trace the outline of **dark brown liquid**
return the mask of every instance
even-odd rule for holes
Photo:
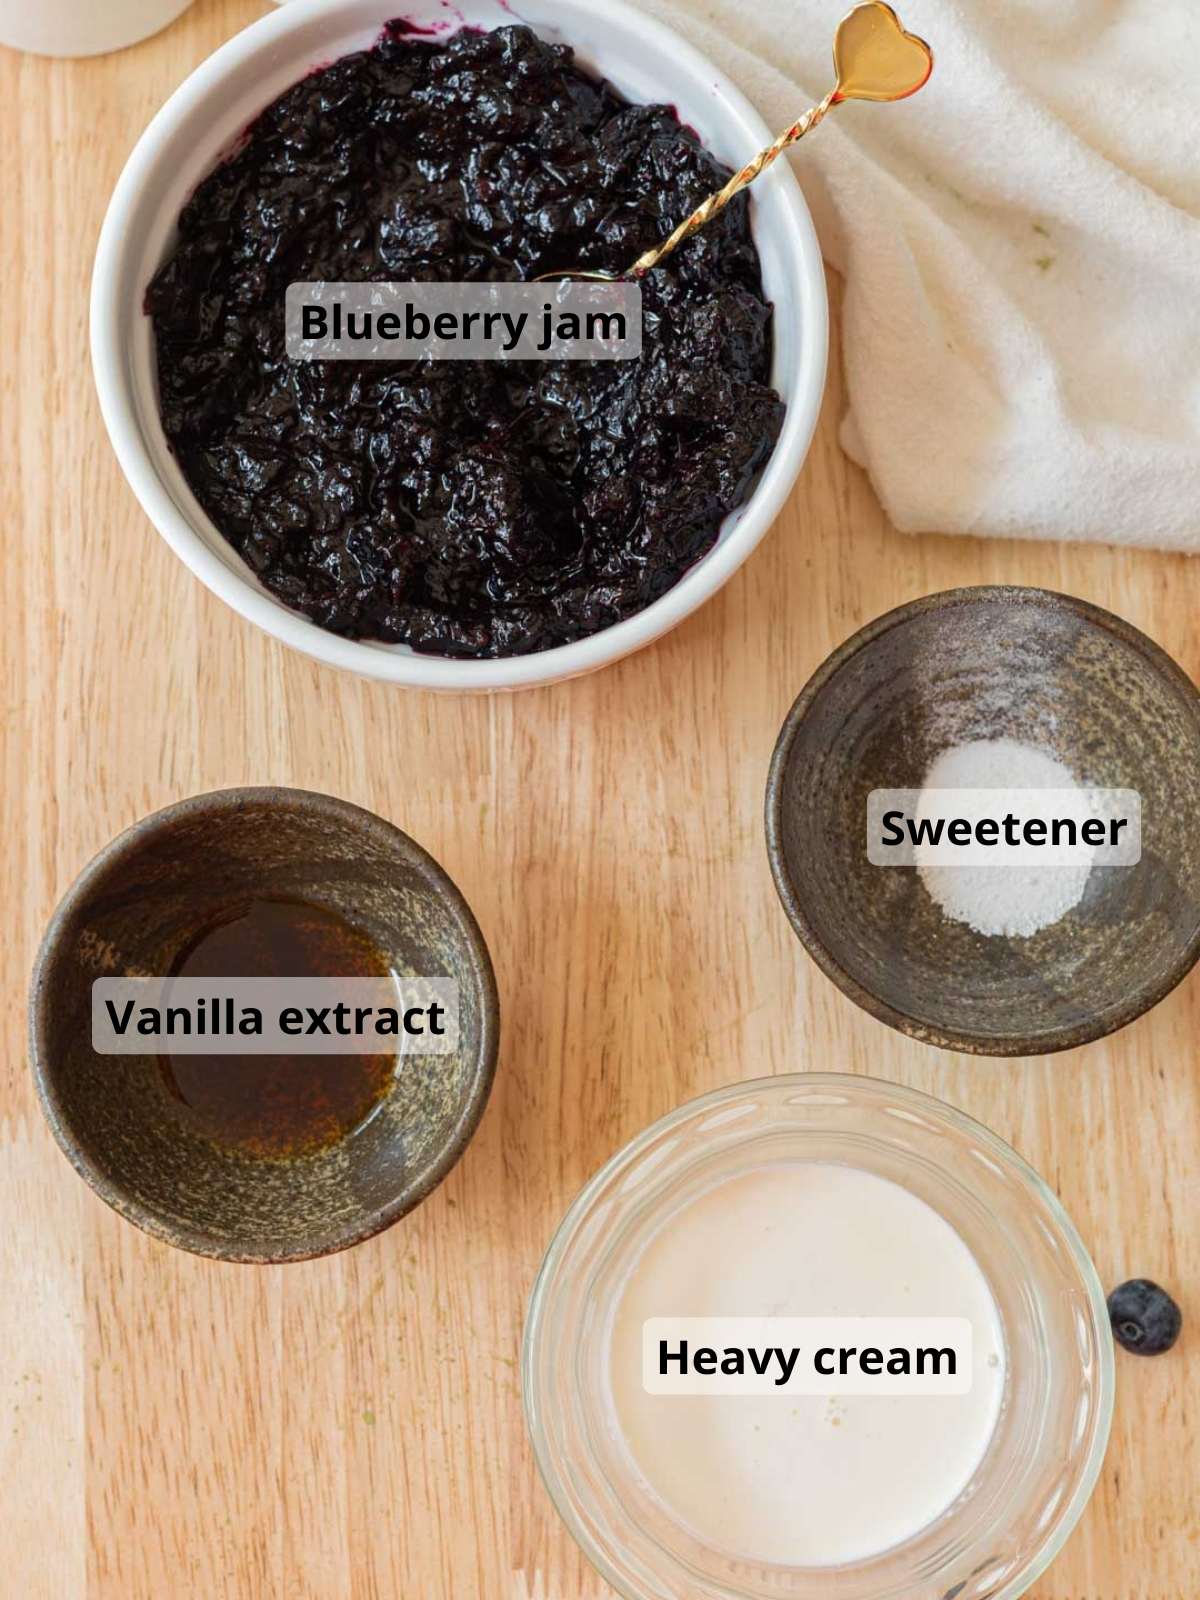
[[[395,1056],[387,1054],[290,1055],[166,1054],[160,1060],[170,1090],[185,1109],[189,1124],[214,1141],[266,1157],[292,1157],[331,1145],[362,1124],[385,1097],[395,1072]],[[388,975],[388,961],[367,937],[330,910],[299,901],[260,898],[223,910],[187,944],[172,967],[172,975],[192,978],[265,977],[377,977]]]

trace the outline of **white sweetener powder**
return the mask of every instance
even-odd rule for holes
[[[1058,921],[1081,900],[1091,869],[1090,861],[1071,865],[918,865],[919,875],[931,897],[947,917],[985,935],[1029,936]],[[924,779],[924,790],[961,788],[1005,790],[996,803],[999,814],[1019,806],[1021,791],[1033,789],[1068,789],[1078,787],[1072,771],[1045,751],[1018,741],[1003,738],[970,741],[944,750],[931,765]]]

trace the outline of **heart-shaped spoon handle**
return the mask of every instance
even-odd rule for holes
[[[640,279],[721,210],[792,145],[817,126],[833,106],[851,98],[885,103],[902,99],[920,90],[933,71],[933,54],[927,43],[904,30],[894,10],[881,0],[865,0],[848,13],[837,29],[833,53],[836,81],[834,88],[729,180],[720,191],[709,197],[660,244],[644,253],[633,264],[628,275]]]
[[[891,7],[878,0],[856,6],[842,20],[835,36],[833,55],[836,76],[835,101],[853,98],[877,102],[897,101],[916,93],[927,81],[933,69],[933,55],[928,43],[905,30]]]

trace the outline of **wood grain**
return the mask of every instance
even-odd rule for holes
[[[775,900],[759,819],[768,756],[785,709],[825,652],[871,616],[926,591],[973,582],[1028,582],[1071,591],[1123,613],[1200,676],[1200,566],[1181,558],[1114,550],[898,537],[835,441],[842,396],[836,362],[821,430],[799,487],[771,536],[720,596],[663,642],[614,668],[559,688],[488,700],[402,692],[333,674],[263,638],[208,595],[154,534],[121,479],[98,418],[85,340],[91,253],[108,194],[127,152],[158,103],[213,47],[264,9],[248,0],[202,0],[177,25],[139,48],[97,61],[47,62],[0,51],[3,541],[0,582],[5,820],[2,845],[4,1049],[0,1072],[0,1499],[5,1593],[33,1600],[385,1600],[603,1600],[538,1485],[522,1425],[516,1366],[524,1302],[545,1242],[577,1186],[626,1138],[683,1098],[732,1079],[811,1067],[871,1071],[939,1094],[991,1124],[1045,1173],[1082,1229],[1106,1281],[1146,1273],[1177,1287],[1190,1320],[1181,1347],[1157,1363],[1120,1359],[1117,1419],[1103,1483],[1069,1546],[1035,1590],[1036,1600],[1173,1600],[1200,1592],[1200,1210],[1199,979],[1115,1039],[1054,1059],[992,1064],[923,1049],[861,1015],[804,958]],[[286,1269],[248,1269],[188,1259],[126,1227],[73,1177],[40,1120],[25,1061],[23,1000],[34,947],[55,901],[91,854],[136,817],[183,794],[244,781],[331,790],[391,817],[436,853],[471,900],[495,954],[505,1013],[498,1088],[476,1142],[448,1182],[407,1222],[345,1256]]]

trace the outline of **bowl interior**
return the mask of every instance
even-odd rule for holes
[[[217,531],[194,497],[165,441],[159,419],[152,328],[142,306],[147,285],[174,243],[178,213],[200,179],[236,144],[248,124],[271,100],[317,65],[373,43],[395,9],[380,0],[295,0],[234,39],[201,66],[164,107],[136,149],[119,183],[99,245],[92,309],[93,354],[104,417],[123,468],[149,517],[200,579],[251,621],[317,658],[370,675],[443,688],[512,687],[566,677],[620,656],[671,627],[724,582],[764,532],[790,490],[811,438],[823,389],[827,328],[823,270],[810,219],[793,177],[781,162],[755,185],[751,216],[767,295],[775,303],[773,384],[789,405],[781,436],[748,503],[726,520],[717,543],[666,595],[638,615],[585,640],[532,656],[477,663],[414,654],[409,646],[341,639],[320,629],[270,595]],[[769,141],[770,133],[742,96],[690,47],[615,0],[530,0],[518,17],[500,0],[463,0],[450,25],[442,0],[411,0],[404,16],[436,33],[465,25],[491,28],[526,21],[545,37],[574,46],[580,65],[607,78],[632,102],[670,102],[722,160],[739,165]]]
[[[1038,1053],[1095,1038],[1141,1013],[1183,976],[1200,950],[1200,696],[1154,645],[1119,620],[1066,597],[1020,589],[964,591],[918,603],[874,626],[819,672],[792,712],[777,751],[773,804],[776,881],[799,934],[833,978],[877,1016],[933,1042],[988,1053]],[[948,745],[1002,736],[1048,749],[1084,784],[1141,791],[1144,851],[1137,867],[1093,867],[1082,901],[1060,921],[1027,938],[988,937],[943,916],[912,867],[886,868],[869,864],[864,843],[867,797],[874,788],[919,788],[932,759]]]
[[[32,1013],[35,1065],[56,1134],[79,1169],[117,1209],[173,1243],[232,1258],[283,1259],[330,1251],[377,1230],[421,1199],[457,1158],[478,1120],[490,1086],[496,1039],[491,968],[471,913],[439,868],[403,835],[367,814],[321,796],[237,791],[189,802],[130,831],[89,869],[61,907],[35,978]],[[90,1045],[91,982],[104,974],[166,974],[188,940],[226,906],[261,897],[307,901],[338,913],[367,935],[400,975],[453,978],[460,984],[460,1040],[454,1054],[405,1056],[376,1115],[334,1146],[286,1160],[257,1158],[202,1137],[182,1119],[154,1051],[145,1055],[99,1056]]]

